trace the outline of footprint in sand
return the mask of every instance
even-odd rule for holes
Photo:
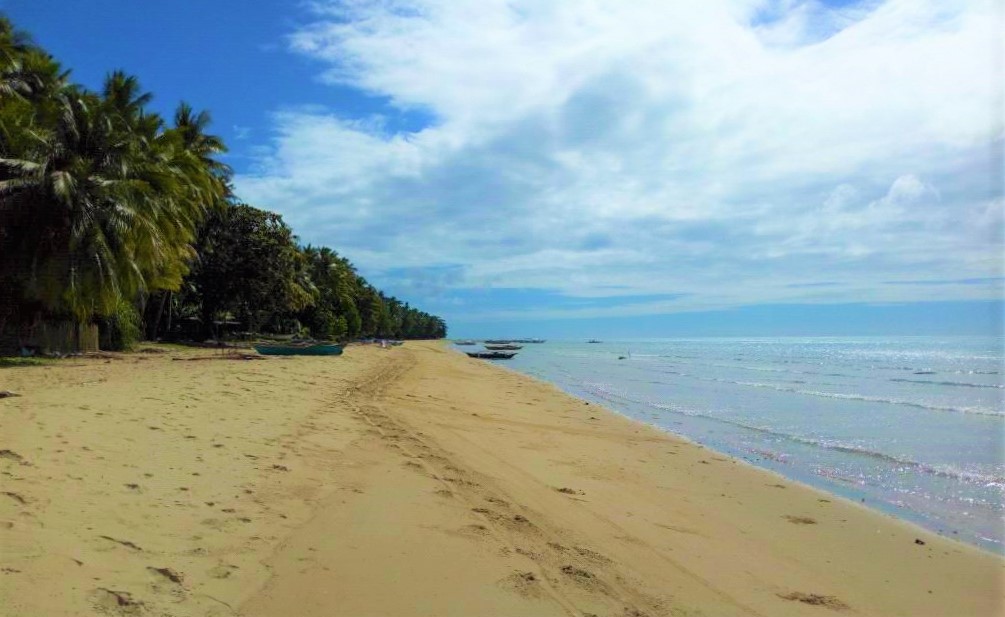
[[[154,574],[158,575],[174,583],[181,585],[184,580],[184,576],[171,568],[164,567],[160,568],[156,567],[148,567],[147,570]]]
[[[27,500],[18,493],[7,491],[3,491],[5,492],[0,493],[12,499],[22,505],[27,505]]]
[[[130,592],[114,590],[100,587],[95,589],[91,593],[91,598],[92,602],[97,609],[103,612],[120,615],[141,615],[144,609],[144,603],[134,598]]]
[[[100,535],[99,538],[115,543],[133,550],[142,552],[143,549],[131,541],[118,539],[105,535]]]
[[[555,488],[556,491],[564,494],[573,495],[585,495],[584,491],[574,489],[567,487]]]
[[[814,606],[820,606],[836,610],[848,610],[850,607],[835,596],[798,592],[794,592],[787,594],[777,594],[780,598],[791,601],[795,601]]]
[[[10,460],[18,463],[22,465],[29,465],[31,464],[24,460],[22,456],[15,452],[11,450],[7,449],[2,449],[0,452],[0,458]]]
[[[538,576],[534,573],[529,571],[519,571],[499,581],[499,585],[522,596],[530,598],[542,598],[545,594]]]

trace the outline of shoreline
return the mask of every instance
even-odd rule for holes
[[[790,345],[782,336],[735,346],[725,337],[709,339],[652,340],[630,348],[640,356],[639,362],[613,362],[615,354],[629,346],[618,341],[601,350],[577,343],[523,354],[506,366],[553,383],[571,395],[608,406],[618,412],[764,468],[933,531],[1005,556],[1001,510],[1001,387],[997,369],[985,365],[995,353],[993,339],[973,336],[975,342],[919,336],[923,342],[910,342],[901,337],[862,347],[860,339],[804,339]],[[883,364],[883,357],[896,351],[917,357]],[[939,377],[910,378],[919,365]],[[969,368],[975,383],[956,382]]]
[[[830,610],[869,615],[1003,614],[1005,563],[999,556],[766,470],[561,391],[548,382],[461,356],[439,343],[417,342],[389,350],[353,346],[339,359],[219,360],[207,351],[179,350],[54,366],[0,370],[0,386],[22,395],[0,401],[5,499],[0,501],[0,614],[75,615],[80,613],[266,616],[288,614],[292,605],[301,616],[340,615],[818,615]]]
[[[934,534],[944,539],[988,554],[995,557],[1005,559],[1005,546],[1000,547],[1000,551],[993,550],[987,546],[948,535],[937,529],[927,527],[919,521],[900,516],[884,508],[872,506],[841,494],[796,478],[788,476],[781,472],[771,468],[762,466],[741,457],[702,443],[688,436],[650,422],[633,417],[612,407],[605,401],[589,400],[585,397],[566,390],[558,384],[520,371],[501,364],[491,364],[520,377],[533,380],[545,386],[552,387],[563,395],[597,406],[628,421],[664,434],[673,439],[682,441],[697,447],[706,449],[720,456],[726,457],[750,468],[775,476],[779,480],[797,485],[803,489],[817,492],[868,512],[889,518],[894,523],[903,524],[922,532]],[[915,513],[918,519],[925,518],[919,513]]]

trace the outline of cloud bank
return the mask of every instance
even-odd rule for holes
[[[235,178],[239,196],[280,211],[305,241],[336,246],[380,286],[455,320],[654,314],[770,303],[890,302],[997,298],[1002,294],[1003,201],[1002,192],[1002,19],[993,0],[893,0],[831,5],[811,0],[707,0],[701,3],[532,0],[320,0],[311,5],[311,23],[290,36],[290,51],[320,60],[326,68],[318,79],[382,100],[365,118],[322,107],[283,109],[274,114],[274,135],[252,172]],[[483,291],[517,289],[525,304],[499,310]]]

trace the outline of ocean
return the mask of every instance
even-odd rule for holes
[[[796,480],[848,498],[946,535],[1001,553],[1005,552],[1005,392],[1003,385],[1003,339],[996,337],[913,337],[785,338],[696,338],[606,341],[598,343],[552,341],[528,345],[513,359],[501,365],[553,383],[569,393]]]

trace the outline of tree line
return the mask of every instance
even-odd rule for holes
[[[347,259],[328,247],[303,246],[278,214],[238,202],[232,192],[230,168],[219,160],[227,148],[220,138],[209,133],[210,116],[181,102],[170,121],[147,109],[152,96],[142,90],[136,77],[118,71],[110,73],[98,93],[71,82],[68,71],[0,14],[0,339],[23,345],[42,323],[98,324],[104,347],[122,348],[139,338],[208,338],[234,332],[296,334],[332,340],[360,337],[439,338],[446,335],[446,323],[370,286]]]

